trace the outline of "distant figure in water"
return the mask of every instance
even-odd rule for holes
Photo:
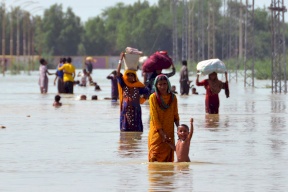
[[[194,130],[193,123],[193,118],[191,118],[190,121],[190,132],[188,126],[185,124],[183,124],[179,125],[177,129],[178,141],[176,145],[176,148],[172,143],[168,143],[172,149],[176,151],[177,158],[177,162],[190,162],[189,154],[190,146],[190,142],[193,135]]]
[[[111,98],[113,101],[117,101],[117,100],[119,96],[118,90],[117,79],[117,74],[116,70],[115,70],[111,72],[106,78],[110,80],[111,80]]]
[[[62,103],[60,102],[61,96],[60,95],[56,95],[55,98],[53,105],[53,106],[58,107],[62,106]]]
[[[81,95],[80,98],[80,100],[87,100],[87,96],[85,95]]]
[[[41,58],[39,62],[40,62],[39,71],[40,75],[39,78],[39,82],[40,90],[41,94],[46,94],[48,91],[48,78],[47,73],[48,75],[52,75],[55,73],[50,73],[47,68],[47,63],[45,59]]]
[[[217,73],[215,72],[208,74],[208,79],[205,79],[201,81],[199,81],[199,74],[197,73],[196,81],[196,85],[199,86],[204,86],[206,90],[205,105],[205,110],[207,114],[218,114],[219,112],[220,101],[218,95],[221,90],[221,89],[225,89],[225,93],[227,98],[229,97],[229,88],[228,83],[227,72],[225,72],[225,82],[218,80]]]
[[[198,92],[197,92],[195,87],[193,87],[192,90],[192,94],[194,94],[198,95]]]
[[[173,85],[171,87],[171,92],[175,94],[178,94],[177,90],[176,92],[176,87],[177,86]]]
[[[86,70],[87,69],[83,69],[81,73],[80,71],[77,76],[77,77],[81,77],[81,80],[79,86],[83,86],[86,87],[87,81],[89,75]]]
[[[101,91],[101,89],[99,85],[95,82],[94,81],[95,91]]]
[[[96,95],[92,95],[91,100],[98,100],[98,96]]]

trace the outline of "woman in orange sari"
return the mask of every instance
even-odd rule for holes
[[[173,149],[169,147],[168,142],[174,145],[175,144],[174,137],[174,122],[177,127],[179,126],[179,119],[177,101],[176,95],[171,92],[171,87],[170,82],[167,76],[161,74],[157,76],[154,82],[154,86],[155,92],[149,96],[150,112],[150,127],[148,141],[148,149],[149,153],[148,158],[150,162],[158,161],[159,162],[174,162],[174,153]]]

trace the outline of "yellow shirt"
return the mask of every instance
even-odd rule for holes
[[[65,63],[64,65],[58,68],[58,70],[63,70],[64,74],[63,79],[64,82],[70,81],[72,82],[74,81],[75,73],[75,67],[71,64],[73,63]]]

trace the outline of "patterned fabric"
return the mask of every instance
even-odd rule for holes
[[[119,90],[120,110],[120,130],[123,131],[130,131],[143,132],[142,115],[142,113],[140,103],[140,95],[147,95],[149,90],[145,88],[143,84],[138,81],[140,83],[135,82],[135,86],[133,87],[134,82],[133,84],[129,83],[126,84],[127,80],[124,80],[128,78],[126,77],[127,73],[124,73],[124,76],[117,77]]]
[[[161,129],[167,134],[167,137],[172,139],[172,144],[175,144],[174,137],[174,122],[179,120],[177,101],[176,95],[171,104],[170,107],[165,110],[162,110],[158,103],[157,99],[156,94],[152,94],[149,99],[150,111],[150,127],[148,141],[148,153],[149,151],[148,159],[150,162],[152,158],[153,159],[159,162],[174,162],[174,152],[168,144],[163,142],[158,130]],[[167,104],[171,99],[171,94],[167,94],[162,97],[164,102]]]

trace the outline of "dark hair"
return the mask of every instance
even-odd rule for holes
[[[55,101],[59,102],[61,98],[61,96],[60,95],[56,95],[55,97]]]
[[[87,98],[87,96],[85,95],[81,95],[80,98],[80,100],[86,100]]]
[[[92,95],[92,98],[90,99],[94,100],[98,100],[98,99],[97,95]]]
[[[112,74],[116,75],[117,71],[116,73],[116,70],[112,71],[111,75]]]
[[[42,58],[38,61],[42,64],[46,63],[45,62],[45,59],[43,58]]]
[[[188,61],[184,60],[182,62],[183,65],[187,66],[187,62]]]
[[[63,63],[63,58],[60,58],[59,61],[61,63]]]
[[[95,84],[95,90],[101,90],[100,86],[96,83]]]
[[[70,57],[68,57],[67,60],[68,63],[71,63],[72,62],[72,58]]]
[[[180,126],[185,127],[189,132],[189,127],[185,124],[180,124],[177,128],[177,130]]]
[[[67,59],[66,61],[66,58],[62,58],[63,65],[65,62],[66,64]]]
[[[161,74],[157,76],[157,78],[158,76],[157,81],[164,80],[168,81],[168,77],[165,75]]]

